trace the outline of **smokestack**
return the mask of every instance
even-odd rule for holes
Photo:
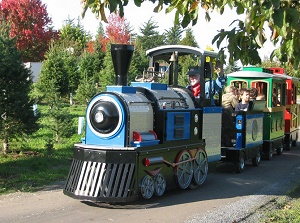
[[[111,53],[115,72],[116,78],[116,85],[127,86],[127,75],[132,57],[134,49],[134,45],[116,44],[111,44]]]

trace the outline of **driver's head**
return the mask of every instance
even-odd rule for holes
[[[189,77],[189,82],[191,86],[193,86],[200,82],[200,69],[197,67],[190,67],[188,72],[187,74]]]

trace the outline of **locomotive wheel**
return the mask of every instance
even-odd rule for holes
[[[154,182],[153,178],[148,175],[146,175],[142,180],[140,187],[141,191],[142,197],[146,199],[150,199],[153,195],[154,191]]]
[[[194,189],[201,185],[205,182],[208,172],[208,164],[207,155],[204,150],[200,149],[201,150],[198,150],[195,156],[196,159],[194,160],[193,167],[193,178],[191,183],[189,187],[190,189]]]
[[[193,176],[193,166],[191,161],[185,162],[182,161],[190,160],[191,158],[191,154],[186,151],[182,151],[178,156],[177,160],[177,164],[179,162],[184,162],[179,164],[178,164],[176,168],[176,172],[175,175],[177,184],[180,189],[186,189],[190,184],[192,180]]]
[[[165,191],[166,187],[166,181],[163,175],[161,174],[157,174],[154,179],[154,187],[155,191],[154,191],[157,196],[162,196]]]
[[[252,158],[252,162],[253,166],[258,166],[260,164],[261,160],[261,153],[259,149],[255,157]]]
[[[245,158],[243,154],[241,154],[238,161],[235,166],[236,168],[236,172],[238,173],[242,173],[245,169]]]

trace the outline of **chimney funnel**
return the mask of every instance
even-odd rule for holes
[[[116,78],[116,85],[127,86],[127,75],[132,57],[134,49],[134,45],[116,44],[111,44],[111,52]]]

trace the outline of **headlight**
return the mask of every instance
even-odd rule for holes
[[[109,101],[97,101],[93,106],[90,111],[90,122],[95,130],[100,133],[105,134],[107,134],[113,132],[116,128],[118,124],[119,120],[119,113],[117,108],[116,105]]]

